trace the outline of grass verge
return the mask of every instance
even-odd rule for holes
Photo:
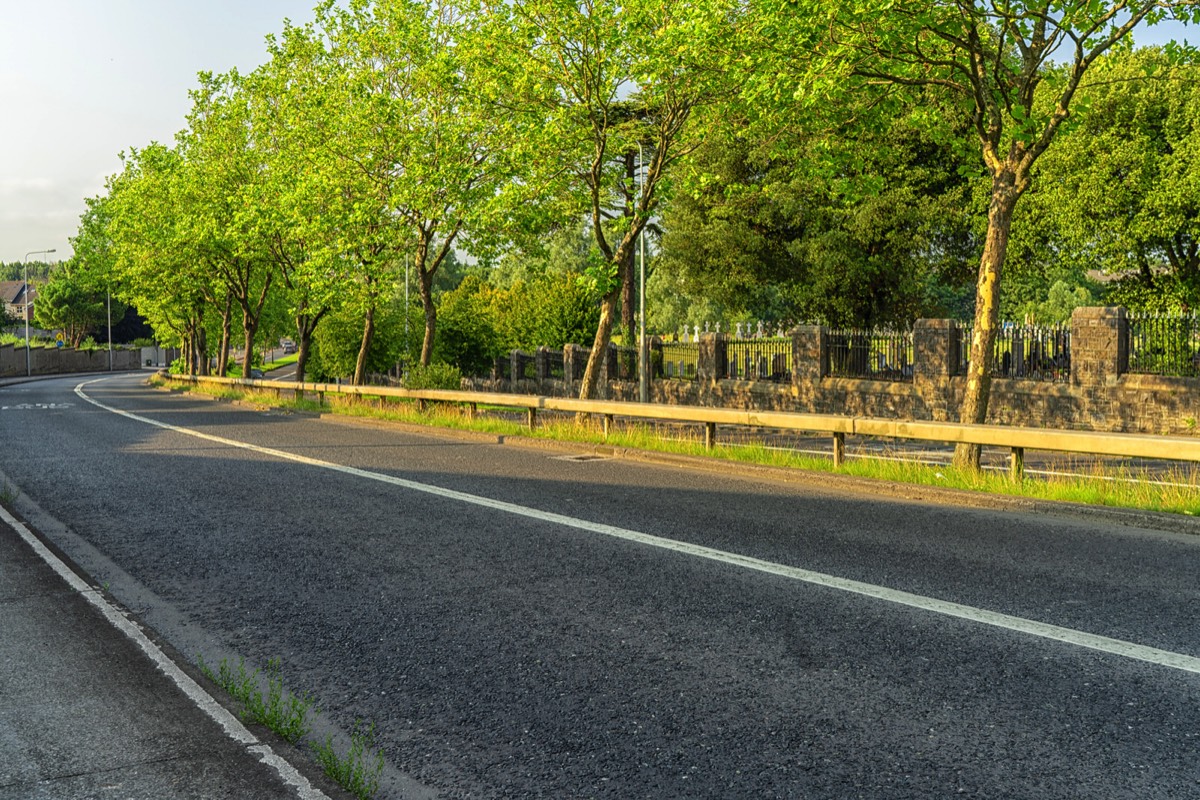
[[[1200,471],[1175,471],[1157,477],[1155,484],[1136,480],[1129,469],[1111,470],[1096,467],[1087,475],[1032,477],[1014,483],[1005,472],[959,470],[950,465],[930,465],[903,459],[903,453],[895,453],[895,461],[851,458],[835,469],[830,458],[771,448],[758,444],[735,445],[721,444],[707,451],[699,432],[665,439],[653,426],[638,423],[623,425],[605,435],[598,425],[545,418],[532,431],[522,422],[497,416],[471,415],[459,405],[440,403],[386,402],[377,397],[329,397],[324,405],[311,400],[281,400],[272,393],[240,391],[224,388],[186,387],[203,395],[301,411],[397,421],[406,423],[508,436],[520,436],[720,459],[753,464],[1009,496],[1200,516]]]

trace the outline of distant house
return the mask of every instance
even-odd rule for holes
[[[0,286],[0,300],[4,305],[4,309],[10,316],[19,320],[33,322],[33,305],[36,300],[37,294],[36,286],[22,281],[1,281]]]

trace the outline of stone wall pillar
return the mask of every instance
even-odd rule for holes
[[[959,359],[960,340],[958,336],[958,325],[955,321],[947,319],[921,319],[915,321],[913,331],[914,357],[913,370],[914,380],[941,381],[957,373]]]
[[[589,349],[576,344],[566,344],[563,348],[564,370],[564,385],[567,396],[574,396],[578,391],[578,385],[584,373],[589,353]]]
[[[913,331],[913,380],[914,388],[930,419],[937,421],[947,421],[957,418],[957,408],[952,408],[950,378],[958,372],[961,344],[958,322],[947,319],[921,319],[915,321]]]
[[[722,333],[702,333],[698,345],[697,378],[702,384],[706,383],[710,384],[724,377],[728,372],[727,358],[726,335]]]
[[[793,344],[793,367],[792,372],[794,385],[819,383],[820,379],[828,375],[828,346],[825,328],[817,325],[801,325],[793,329],[791,333]]]
[[[1126,310],[1121,307],[1085,307],[1074,309],[1071,322],[1071,385],[1081,387],[1115,386],[1119,375],[1128,370],[1128,343]]]

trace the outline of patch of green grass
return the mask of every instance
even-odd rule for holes
[[[831,459],[766,447],[760,444],[738,445],[720,444],[708,451],[699,434],[666,439],[654,426],[627,422],[604,436],[597,417],[587,422],[543,417],[532,431],[524,422],[500,417],[468,414],[464,405],[445,403],[388,400],[380,404],[378,397],[341,397],[328,394],[326,405],[304,400],[305,410],[509,436],[521,436],[721,459],[776,467],[843,474],[872,479],[1019,497],[1166,512],[1194,516],[1200,515],[1200,472],[1175,473],[1160,477],[1157,483],[1133,480],[1128,470],[1097,470],[1092,474],[1077,476],[1048,476],[1013,482],[1006,472],[960,470],[949,465],[931,465],[902,460],[883,460],[851,458],[835,469]],[[254,393],[253,402],[284,407],[297,401],[281,401],[272,394]],[[225,391],[206,388],[199,390],[214,396],[225,396]],[[237,399],[248,399],[251,395],[241,391]]]
[[[0,503],[10,507],[17,499],[18,493],[16,488],[6,482],[0,487]]]
[[[266,691],[264,695],[259,671],[247,672],[244,660],[239,660],[236,667],[223,658],[215,672],[200,658],[197,663],[201,671],[243,706],[243,719],[264,725],[291,743],[296,744],[312,730],[308,717],[313,708],[311,699],[307,695],[297,696],[284,689],[278,658],[268,660],[265,674]]]
[[[332,741],[332,736],[328,736],[324,742],[312,744],[317,759],[328,776],[360,800],[369,800],[378,793],[381,774],[384,766],[384,760],[374,741],[374,724],[363,729],[357,721],[351,733],[351,748],[343,757],[338,755]]]
[[[282,356],[272,361],[264,363],[261,367],[265,373],[287,366],[294,364],[299,360],[299,353],[293,353]]]

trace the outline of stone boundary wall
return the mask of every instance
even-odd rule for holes
[[[62,374],[109,371],[109,356],[106,348],[93,351],[76,350],[68,348],[31,348],[29,352],[29,363],[31,374],[36,375]],[[0,378],[27,375],[26,352],[23,345],[0,346]],[[113,370],[131,370],[141,368],[140,350],[120,349],[113,347]]]
[[[948,320],[919,320],[914,327],[913,377],[910,383],[830,377],[826,372],[827,348],[825,332],[820,326],[800,326],[793,330],[793,366],[791,384],[715,379],[723,334],[706,334],[701,336],[697,380],[656,379],[651,382],[651,402],[745,409],[791,411],[906,420],[957,421],[967,379],[954,374],[960,356],[956,322]],[[988,411],[988,423],[1042,428],[1180,435],[1200,434],[1200,378],[1129,374],[1125,310],[1120,308],[1079,308],[1072,317],[1071,381],[1067,383],[995,378],[992,382]],[[466,389],[573,397],[579,389],[576,381],[543,379],[511,381],[493,378],[464,380]],[[638,401],[637,381],[607,381],[603,383],[606,399]],[[563,353],[571,376],[571,363],[586,363],[587,349],[569,344]]]

